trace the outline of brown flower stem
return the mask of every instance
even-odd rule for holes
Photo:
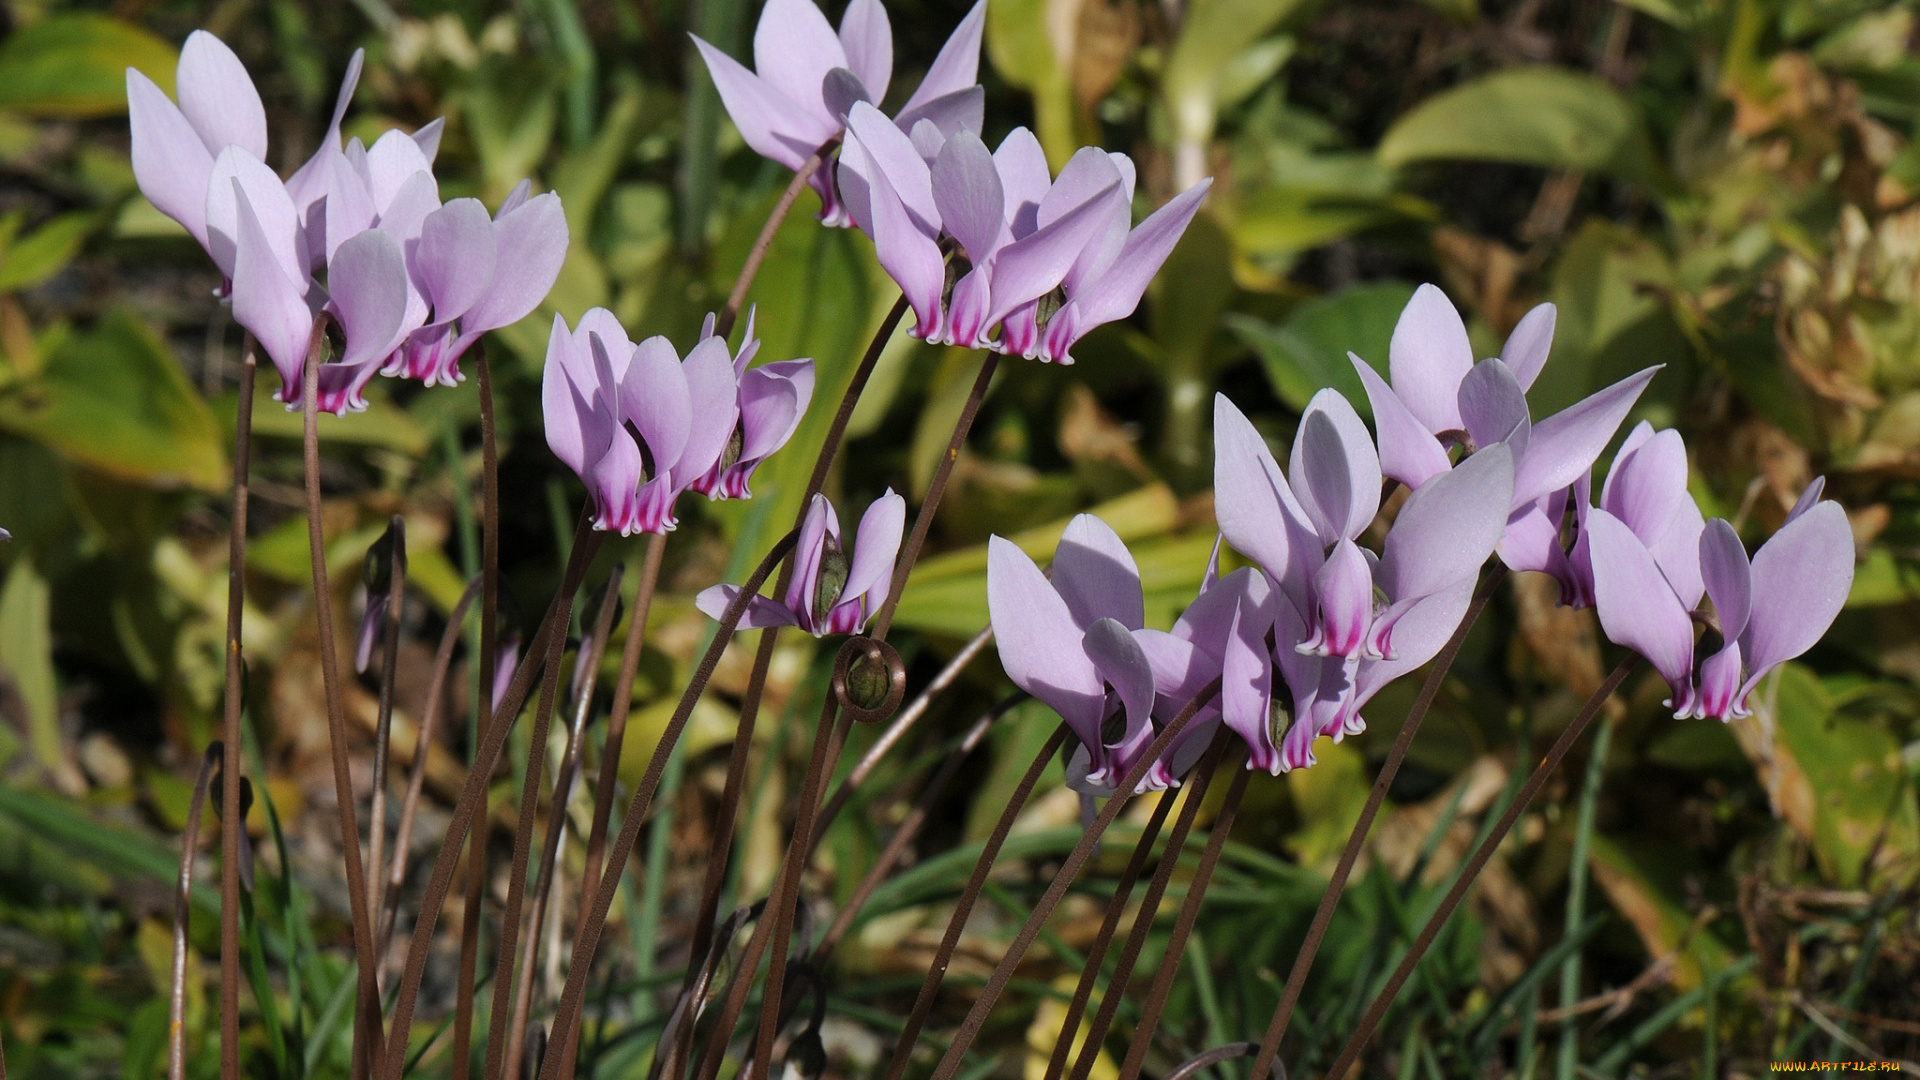
[[[594,795],[594,811],[586,849],[576,926],[583,925],[590,915],[593,898],[597,892],[632,697],[632,691],[644,645],[648,619],[663,560],[666,537],[663,533],[649,536],[632,614],[628,627],[602,751],[600,772]],[[569,1039],[562,1046],[562,1075],[571,1076],[576,1065],[583,1027],[576,1024]]]
[[[405,518],[396,514],[391,517],[389,534],[392,540],[390,597],[387,609],[382,669],[380,677],[375,739],[372,795],[369,817],[369,865],[373,868],[369,876],[369,907],[378,919],[385,908],[383,887],[387,878],[380,871],[386,862],[387,779],[389,768],[392,716],[401,620],[405,599]],[[380,982],[384,967],[384,953],[376,951],[376,987]]]
[[[987,982],[934,1071],[932,1080],[952,1080],[1018,965],[1082,869],[1096,845],[1134,793],[1150,768],[1188,726],[1197,712],[1220,692],[1221,680],[1216,678],[1192,698],[1144,750],[1058,871]]]
[[[993,827],[965,885],[894,1049],[886,1080],[901,1080],[935,1001],[972,910],[985,886],[986,881],[1019,813],[1027,803],[1037,782],[1067,737],[1068,729],[1061,723],[1037,753]]]
[[[835,790],[821,811],[820,822],[814,831],[815,847],[852,796],[885,756],[928,710],[933,699],[951,686],[992,639],[992,629],[989,625],[973,637],[904,709],[891,720],[887,729],[873,744]]]
[[[539,955],[540,930],[546,920],[547,907],[554,892],[559,850],[564,835],[567,806],[578,778],[587,720],[590,714],[594,688],[618,606],[623,566],[615,565],[606,585],[585,658],[575,669],[581,674],[573,691],[574,703],[573,714],[554,788],[522,954],[521,967],[525,974],[515,987],[504,1068],[506,1080],[518,1080],[523,1062],[534,978]],[[544,755],[544,746],[536,750]]]
[[[870,636],[877,640],[885,641],[913,566],[930,530],[932,521],[952,472],[996,371],[1000,354],[988,352],[968,396],[916,517],[912,531],[897,560],[887,598],[876,618]]]
[[[751,286],[766,256],[777,233],[798,197],[814,173],[820,168],[837,141],[837,137],[816,150],[798,169],[763,225],[721,312],[717,314],[715,332],[722,340],[729,336]]]
[[[1015,706],[1028,699],[1025,692],[1016,691],[984,713],[965,734],[956,748],[944,758],[938,771],[926,783],[907,816],[895,830],[887,845],[872,867],[841,908],[809,959],[816,968],[823,964],[851,928],[854,920],[874,891],[890,875],[930,816],[932,808],[959,770],[996,722]],[[824,810],[814,831],[813,844],[815,849],[831,818]],[[850,775],[836,794],[844,794],[855,781]]]
[[[1359,854],[1371,831],[1371,826],[1404,759],[1451,666],[1471,629],[1507,572],[1498,563],[1479,588],[1454,633],[1433,660],[1424,683],[1379,772],[1360,815],[1344,847],[1292,967],[1280,1001],[1257,1051],[1248,1075],[1259,1078],[1271,1069],[1308,975]]]
[[[505,1059],[519,935],[541,783],[544,772],[548,736],[558,689],[561,659],[565,651],[564,624],[546,650],[540,695],[534,713],[513,844],[507,893],[497,945],[494,1004],[491,1013],[483,1077],[490,1080],[502,1077],[507,1067]],[[525,973],[529,981],[534,973],[530,970]]]
[[[1144,871],[1169,811],[1181,794],[1179,789],[1166,789],[1160,796],[1111,897],[1100,927],[1086,951],[1080,979],[1070,1000],[1045,1073],[1046,1080],[1055,1080],[1064,1073],[1073,1038],[1092,996],[1108,950],[1139,878]]]
[[[1156,972],[1119,1075],[1122,1080],[1137,1077],[1173,984],[1188,937],[1197,921],[1206,888],[1230,834],[1234,819],[1252,773],[1245,766],[1236,769],[1224,802],[1211,828],[1208,843],[1203,852],[1164,953],[1165,960]],[[1254,1044],[1243,1044],[1252,1052]],[[1238,761],[1229,761],[1230,768]]]
[[[483,465],[482,514],[481,617],[473,756],[478,762],[478,744],[483,742],[494,711],[492,697],[498,662],[498,456],[495,412],[490,369],[483,339],[475,344],[477,390],[479,395]],[[451,1080],[467,1080],[471,1069],[472,1024],[475,1001],[479,935],[487,873],[487,829],[475,829],[469,839],[468,871],[464,886],[459,965],[456,986],[456,1002]],[[482,806],[481,821],[487,820]]]
[[[1523,812],[1617,688],[1638,665],[1641,659],[1635,654],[1619,663],[1555,742],[1457,876],[1453,884],[1372,1003],[1326,1076],[1346,1076],[1416,966]]]
[[[1071,1074],[1071,1080],[1087,1080],[1115,1017],[1179,860],[1217,768],[1234,734],[1222,726],[1186,785],[1186,795],[1153,877],[1137,911],[1127,939]],[[1178,953],[1168,953],[1163,966],[1178,966]],[[1061,1038],[1070,1046],[1074,1028],[1065,1028]]]
[[[209,745],[198,769],[182,839],[182,854],[178,873],[173,919],[173,940],[168,1037],[168,1080],[184,1080],[186,1067],[185,1024],[189,924],[195,853],[199,845],[199,832],[214,763],[223,757],[222,744]],[[237,996],[237,983],[222,985],[222,996]],[[223,818],[223,831],[228,831],[233,818]]]
[[[304,448],[308,526],[318,640],[333,771],[343,847],[359,985],[356,1006],[356,1044],[367,1048],[363,1061],[377,1060],[381,1041],[380,1010],[365,864],[363,860],[347,750],[347,739],[322,519],[317,422],[318,373],[326,350],[326,328],[330,318],[323,314],[315,322],[303,376]],[[238,1080],[237,1041],[234,1045],[234,1079]],[[235,981],[223,985],[237,986],[237,943],[234,953]],[[236,771],[227,782],[237,784]],[[237,791],[233,803],[237,821]]]
[[[563,649],[573,601],[585,572],[605,536],[582,521],[560,586],[535,634],[525,661],[521,663],[489,722],[452,815],[417,914],[406,965],[393,1009],[393,1036],[386,1048],[386,1062],[379,1074],[382,1080],[400,1080],[405,1060],[408,1035],[434,931],[469,829],[484,833],[484,821],[476,830],[475,821],[484,806],[487,789],[505,744],[536,678],[541,674],[549,651]],[[455,1046],[457,1055],[465,1052],[466,1046]]]
[[[257,363],[255,345],[249,333],[244,343],[236,422],[229,556],[223,730],[222,792],[223,822],[221,845],[221,1067],[223,1080],[239,1080],[239,1024],[240,946],[239,942],[240,874],[240,793],[244,665],[241,642],[244,601],[244,578],[247,537],[252,404]]]
[[[725,611],[714,636],[667,723],[640,784],[632,796],[600,880],[593,907],[577,931],[565,988],[556,1009],[549,1034],[550,1042],[566,1045],[579,1021],[592,960],[625,865],[634,848],[669,758],[751,599],[793,547],[797,535],[791,531],[774,544]],[[553,1080],[558,1075],[563,1055],[549,1054],[543,1062],[539,1080]]]
[[[477,578],[468,584],[451,613],[439,644],[418,730],[407,789],[396,831],[381,926],[377,939],[377,953],[384,961],[388,955],[399,907],[399,892],[404,883],[409,861],[409,850],[419,802],[423,793],[429,753],[436,732],[442,699],[454,649],[466,617],[481,583]]]

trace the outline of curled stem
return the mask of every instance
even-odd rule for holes
[[[1426,679],[1377,777],[1333,872],[1291,970],[1281,998],[1257,1052],[1249,1074],[1258,1078],[1271,1068],[1307,978],[1362,846],[1371,832],[1371,826],[1421,724],[1467,636],[1506,573],[1505,567],[1496,566],[1479,588],[1458,626],[1432,662]]]
[[[1199,710],[1220,693],[1221,679],[1215,678],[1182,708],[1175,718],[1157,735],[1134,764],[1068,856],[985,985],[933,1073],[933,1080],[952,1080],[999,997],[1013,977],[1015,969],[1080,872],[1098,842],[1137,789],[1150,768],[1189,725]]]
[[[1535,796],[1618,687],[1641,661],[1637,654],[1622,661],[1592,695],[1531,774],[1514,799],[1456,877],[1453,885],[1421,930],[1349,1038],[1327,1076],[1346,1076],[1406,981],[1485,866]]]
[[[185,1005],[187,978],[188,938],[195,853],[199,843],[200,827],[213,768],[223,755],[222,744],[217,742],[208,747],[199,766],[182,839],[182,851],[177,881],[173,920],[173,940],[168,1037],[168,1080],[184,1080],[186,1067],[185,1032]],[[223,995],[237,996],[235,983],[223,985]],[[237,819],[223,817],[223,832],[231,831],[226,825]]]
[[[379,999],[368,891],[347,751],[347,740],[322,520],[317,423],[319,371],[326,346],[326,329],[330,317],[324,314],[316,319],[303,372],[303,437],[308,525],[318,640],[334,780],[345,859],[358,978],[356,1019],[356,1055],[364,1063],[378,1058],[381,1040]],[[237,767],[225,782],[236,789],[232,804],[238,810]],[[234,979],[227,983],[223,969],[223,986],[238,986],[236,944]],[[236,1043],[234,1067],[238,1069]]]
[[[240,822],[241,722],[244,703],[244,665],[241,643],[249,489],[250,450],[254,380],[257,366],[255,345],[250,333],[244,342],[236,427],[228,579],[228,602],[225,647],[225,695],[222,734],[224,750],[222,794],[223,820],[228,823]],[[237,829],[223,826],[221,842],[221,967],[223,992],[221,996],[221,1066],[223,1080],[239,1079],[239,945],[240,841]]]

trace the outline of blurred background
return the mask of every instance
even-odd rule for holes
[[[1071,514],[1094,509],[1134,546],[1158,627],[1192,598],[1212,542],[1210,399],[1227,392],[1285,455],[1300,408],[1324,385],[1366,407],[1347,350],[1384,369],[1394,317],[1418,282],[1438,282],[1461,309],[1484,357],[1534,302],[1559,305],[1552,362],[1532,394],[1537,417],[1647,364],[1665,364],[1636,415],[1686,434],[1695,499],[1758,543],[1814,475],[1849,509],[1861,561],[1850,604],[1822,646],[1763,686],[1756,717],[1729,725],[1669,718],[1657,676],[1636,677],[1517,829],[1384,1028],[1369,1068],[1396,1076],[1762,1076],[1773,1059],[1920,1059],[1920,308],[1920,70],[1913,4],[1872,0],[991,0],[983,68],[990,145],[1016,124],[1034,127],[1056,167],[1087,142],[1135,156],[1140,214],[1205,174],[1214,191],[1137,316],[1085,340],[1072,367],[1003,364],[900,610],[901,640],[916,689],[986,623],[984,540],[997,532],[1044,556]],[[527,629],[554,589],[584,493],[542,439],[537,382],[551,316],[610,306],[634,333],[690,342],[725,294],[788,174],[745,149],[692,55],[689,30],[746,59],[758,6],[746,0],[9,0],[0,6],[0,527],[0,929],[0,1039],[15,1077],[162,1076],[173,881],[195,766],[219,726],[231,448],[241,341],[197,245],[137,194],[129,163],[123,70],[134,65],[171,90],[179,41],[205,27],[237,49],[267,100],[274,165],[286,173],[316,146],[350,52],[369,51],[348,134],[446,119],[440,192],[497,203],[522,176],[562,194],[574,241],[548,306],[490,340],[502,426],[502,567]],[[271,403],[272,370],[259,377],[246,614],[248,755],[256,785],[255,993],[244,1002],[249,1076],[346,1076],[350,945],[309,582],[297,417]],[[1345,898],[1283,1057],[1303,1076],[1323,1068],[1476,837],[1616,656],[1544,578],[1523,574],[1502,589],[1443,688]],[[806,193],[753,288],[764,359],[814,356],[821,380],[807,424],[740,502],[683,500],[638,682],[625,774],[636,779],[711,624],[690,606],[700,587],[740,577],[791,518],[834,403],[896,292],[861,235],[819,228]],[[1189,949],[1147,962],[1184,964],[1148,1073],[1264,1028],[1324,880],[1413,693],[1407,686],[1374,702],[1367,735],[1320,748],[1317,768],[1253,783]],[[451,390],[376,380],[366,414],[321,421],[332,617],[349,634],[364,602],[360,560],[394,513],[408,520],[410,575],[397,675],[396,760],[411,761],[434,647],[477,557],[478,402],[472,378]],[[613,916],[582,1073],[642,1076],[686,939],[749,655],[736,648],[698,711]],[[823,1034],[831,1076],[866,1076],[884,1057],[980,840],[1055,719],[1027,705],[996,726],[896,879],[875,895],[836,959]],[[898,337],[888,345],[829,486],[845,520],[889,486],[920,499],[981,360]],[[750,902],[769,887],[833,652],[789,633],[777,654],[733,875],[734,895]],[[824,913],[859,881],[935,758],[1007,687],[989,649],[833,826],[806,890]],[[1039,1078],[1075,974],[1131,841],[1123,831],[1051,924],[976,1050],[982,1076]],[[1055,766],[1028,810],[953,968],[961,1006],[1077,834],[1077,803]],[[426,867],[465,770],[474,676],[461,647],[447,717],[431,747],[415,867]],[[190,1076],[217,1076],[217,900],[200,892],[188,971]],[[892,0],[900,100],[966,10],[965,0]],[[374,676],[348,688],[357,780],[370,785]],[[452,938],[444,939],[426,985],[422,1045],[451,1001]],[[587,595],[642,545],[613,539],[588,577]],[[504,853],[514,786],[503,772],[493,815]],[[538,983],[536,1017],[558,991],[556,959]],[[422,1056],[426,1075],[447,1069],[445,1039]],[[201,881],[215,874],[210,809]]]

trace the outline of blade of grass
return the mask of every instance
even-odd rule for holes
[[[1602,721],[1596,733],[1581,794],[1570,860],[1565,932],[1570,936],[1583,924],[1588,880],[1588,865],[1598,797],[1604,779],[1605,765],[1614,725],[1610,715]],[[1556,1075],[1559,1080],[1573,1080],[1574,1068],[1578,1060],[1579,1034],[1577,1018],[1571,1011],[1579,1000],[1581,955],[1576,951],[1565,958],[1560,975],[1560,1008],[1566,1011],[1560,1024]]]

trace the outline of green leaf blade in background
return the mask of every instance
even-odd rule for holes
[[[1372,415],[1364,387],[1347,354],[1357,354],[1385,377],[1392,329],[1400,311],[1413,295],[1413,287],[1399,282],[1379,282],[1356,286],[1300,304],[1279,324],[1271,324],[1247,315],[1229,315],[1228,324],[1258,355],[1276,395],[1293,408],[1302,411],[1320,388],[1331,387],[1343,394],[1364,418]]]
[[[49,16],[10,35],[0,47],[0,108],[35,117],[86,119],[117,115],[126,112],[125,71],[130,67],[141,71],[171,95],[178,52],[170,43],[142,27],[101,14],[67,12]]]
[[[1653,180],[1654,168],[1637,109],[1609,84],[1593,76],[1562,68],[1534,66],[1504,70],[1433,95],[1398,120],[1381,140],[1376,153],[1390,169],[1428,160],[1470,160],[1602,172],[1637,181]]]

